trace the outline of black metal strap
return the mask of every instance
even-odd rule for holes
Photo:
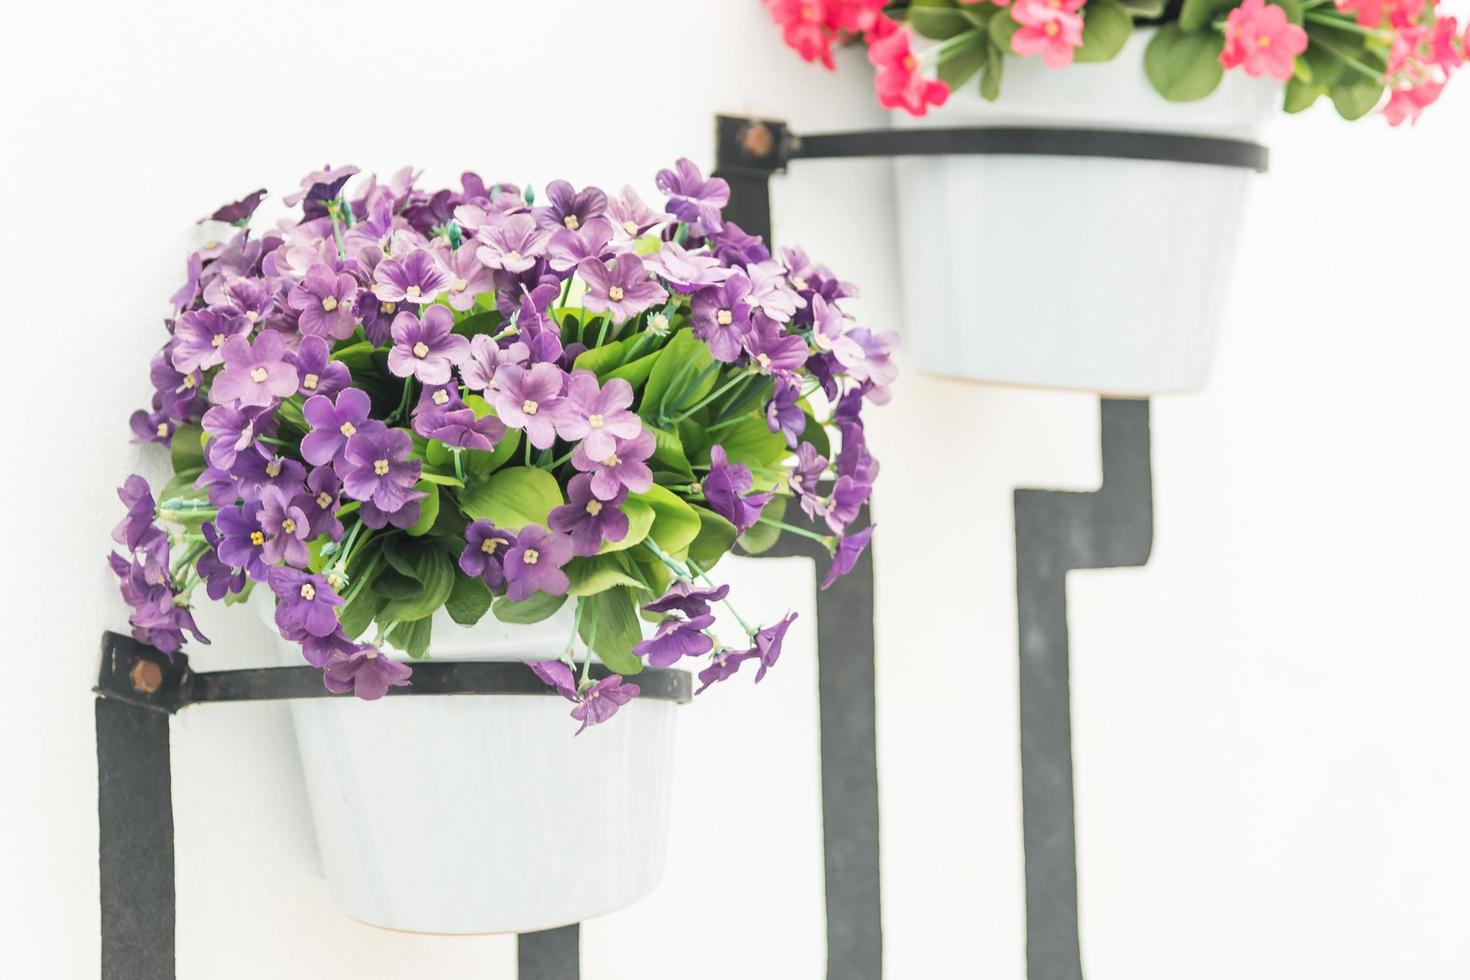
[[[784,170],[789,161],[801,159],[954,155],[1007,155],[1084,157],[1161,161],[1267,171],[1269,154],[1264,146],[1244,140],[1150,132],[1058,127],[970,127],[895,129],[804,135],[793,134],[783,122],[722,116],[718,117],[717,170],[723,175],[767,175]]]
[[[324,689],[319,669],[307,666],[196,672],[189,667],[187,654],[177,654],[172,658],[125,635],[109,632],[104,635],[102,662],[96,692],[104,697],[171,714],[194,703],[340,697]],[[464,695],[556,695],[524,664],[517,662],[461,662],[429,660],[415,664],[411,686],[389,689],[391,696]],[[636,675],[642,698],[688,703],[692,698],[691,674],[681,670],[649,670]],[[611,672],[594,663],[589,676],[600,680]]]

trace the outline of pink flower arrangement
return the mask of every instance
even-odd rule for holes
[[[1155,88],[1167,99],[1183,102],[1206,97],[1219,83],[1223,68],[1284,83],[1284,109],[1297,113],[1327,95],[1343,117],[1354,120],[1378,106],[1391,126],[1416,121],[1470,54],[1470,31],[1440,11],[1437,0],[1241,0],[1227,4],[1189,3],[1166,11],[1148,43],[1143,66]],[[946,102],[951,92],[977,74],[984,98],[998,98],[1003,61],[1007,56],[1038,57],[1048,68],[1065,68],[1077,61],[1104,62],[1118,55],[1132,32],[1136,13],[1119,0],[772,0],[763,0],[787,43],[806,60],[834,69],[833,49],[837,44],[863,42],[874,70],[879,104],[921,116]],[[933,43],[915,45],[917,36]]]

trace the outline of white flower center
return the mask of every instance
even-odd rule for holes
[[[528,416],[532,416],[536,414],[539,408],[538,403],[534,400],[526,399],[521,406],[522,413]]]
[[[388,459],[384,458],[380,458],[373,462],[373,468],[375,475],[384,476],[390,472],[390,464]]]
[[[217,348],[222,347],[225,338],[223,334],[217,334],[212,337],[211,342],[212,347]]]
[[[624,289],[620,286],[614,285],[608,289],[608,296],[611,301],[615,302],[619,302],[623,299],[625,294]]]
[[[411,301],[418,301],[421,296],[421,288],[417,285],[410,285],[405,290],[405,297]]]
[[[365,660],[373,660],[378,657],[379,653],[376,649],[371,648],[367,648],[364,653]]]
[[[280,459],[276,458],[268,462],[265,467],[265,471],[269,477],[274,478],[280,474],[282,467]]]
[[[263,367],[257,366],[251,370],[250,375],[252,381],[256,383],[262,383],[266,381],[268,376],[267,370]]]
[[[768,355],[763,352],[756,355],[756,361],[764,368],[769,368],[771,365],[771,361]]]
[[[156,431],[159,438],[166,438],[169,434],[169,426],[167,422],[158,424]]]
[[[446,389],[438,389],[431,395],[431,399],[437,406],[444,406],[449,400],[449,395]]]
[[[329,493],[323,490],[316,498],[316,502],[320,508],[325,510],[330,507],[333,502],[333,496]]]
[[[192,373],[185,376],[183,380],[182,387],[186,389],[192,389],[196,387],[198,382],[195,376]]]
[[[253,546],[259,547],[263,545],[265,538],[263,532],[257,530],[250,532],[249,539]]]
[[[501,543],[499,539],[491,537],[485,539],[480,546],[480,550],[486,554],[494,554]]]
[[[599,515],[603,508],[602,502],[593,498],[587,502],[585,509],[588,514],[595,517]]]
[[[623,221],[622,227],[626,234],[633,236],[637,231],[638,225],[632,220]]]
[[[808,285],[806,280],[802,277],[797,276],[792,278],[791,283],[794,288],[799,291],[806,289]]]
[[[605,420],[603,415],[599,413],[594,413],[588,416],[588,423],[591,428],[596,429],[602,428],[605,424]]]
[[[452,281],[451,287],[452,291],[457,293],[465,291],[468,284],[466,279],[458,278]]]
[[[336,297],[332,295],[328,295],[321,300],[322,309],[327,312],[332,312],[336,310],[338,306],[338,301]]]
[[[579,230],[580,224],[579,220],[575,214],[569,214],[563,219],[563,223],[566,228],[573,231]]]
[[[516,250],[511,250],[506,255],[506,259],[513,262],[520,262],[524,257]]]
[[[288,535],[293,535],[297,526],[294,519],[288,517],[283,520],[281,524],[281,528],[282,532]]]
[[[614,452],[602,461],[602,465],[610,468],[619,466],[621,462],[620,457]]]
[[[339,430],[343,436],[349,438],[356,434],[357,431],[355,425],[349,421],[347,421],[342,423]]]
[[[533,548],[527,548],[523,553],[523,563],[527,565],[535,565],[539,560],[539,552]]]
[[[715,318],[717,324],[722,327],[731,325],[733,322],[733,314],[731,310],[727,309],[721,309],[717,311]]]
[[[246,318],[253,323],[258,321],[259,317],[259,313],[253,310],[245,311]]]
[[[396,310],[396,303],[391,301],[384,301],[380,303],[379,310],[381,314],[393,314]]]
[[[426,357],[430,351],[428,345],[422,341],[414,343],[412,350],[414,356],[421,359]]]
[[[312,391],[317,389],[320,380],[318,375],[314,373],[307,373],[302,380],[302,386],[305,390]]]

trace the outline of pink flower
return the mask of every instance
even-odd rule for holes
[[[1048,67],[1061,68],[1071,64],[1074,57],[1074,49],[1082,44],[1083,19],[1078,12],[1083,6],[1084,0],[1018,0],[1012,10],[1012,17],[1022,27],[1013,34],[1011,44],[1014,52],[1023,57],[1039,55]]]
[[[929,105],[940,106],[946,101],[950,90],[943,82],[927,78],[919,72],[919,63],[912,51],[912,36],[907,26],[890,31],[883,37],[870,43],[868,54],[870,62],[878,69],[875,84],[880,104],[887,108],[902,107],[915,116],[924,116]]]
[[[1413,123],[1417,121],[1424,108],[1436,101],[1444,85],[1444,81],[1427,81],[1410,87],[1395,89],[1382,111],[1390,125],[1397,126],[1406,121]]]
[[[1292,76],[1295,58],[1307,48],[1307,34],[1300,26],[1290,24],[1284,8],[1259,0],[1246,0],[1228,14],[1225,30],[1225,45],[1219,59],[1225,68],[1242,67],[1248,76],[1257,77],[1267,74],[1280,81],[1288,81]]]
[[[1447,74],[1466,62],[1466,46],[1470,44],[1470,31],[1464,39],[1458,33],[1458,23],[1455,17],[1442,17],[1436,21],[1432,34],[1429,40],[1430,50],[1429,59],[1436,64]]]
[[[1418,18],[1423,9],[1424,0],[1336,0],[1335,5],[1338,10],[1345,12],[1355,12],[1358,23],[1363,26],[1376,28],[1383,24],[1386,18],[1392,27],[1401,28],[1411,26]]]
[[[766,5],[776,23],[781,26],[784,42],[808,62],[819,61],[830,70],[834,68],[831,52],[833,36],[826,26],[828,12],[826,0],[766,0]]]

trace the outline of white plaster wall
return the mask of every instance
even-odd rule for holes
[[[1260,182],[1214,385],[1204,394],[1158,400],[1153,413],[1158,535],[1148,568],[1075,575],[1071,588],[1084,962],[1092,980],[1428,976],[1470,974],[1466,771],[1470,520],[1464,507],[1467,334],[1464,162],[1470,146],[1470,89],[1463,78],[1416,131],[1391,132],[1375,119],[1350,128],[1323,111],[1276,126],[1273,173]],[[93,682],[99,633],[124,621],[102,558],[117,511],[111,489],[149,455],[127,444],[126,415],[147,396],[146,368],[198,214],[261,183],[278,190],[327,160],[388,172],[411,161],[442,185],[468,167],[513,180],[651,184],[653,172],[682,153],[709,167],[715,110],[776,114],[809,131],[881,124],[859,64],[833,78],[786,55],[754,0],[254,4],[32,5],[0,13],[0,144],[8,370],[0,387],[7,677],[0,694],[0,975],[86,979],[98,972]],[[957,385],[910,373],[872,425],[884,472],[878,503],[879,718],[887,965],[891,977],[1024,976],[1011,488],[1096,484],[1096,403],[1088,397]],[[780,668],[757,690],[727,688],[683,713],[671,868],[663,888],[639,906],[584,927],[584,974],[588,979],[821,975],[822,907],[811,572],[798,561],[735,567],[735,584],[756,613],[803,612]],[[285,708],[257,704],[187,712],[174,723],[180,978],[513,978],[515,945],[509,938],[427,939],[375,931],[339,916],[320,880]],[[874,327],[900,324],[887,165],[875,162],[805,163],[776,186],[777,237],[807,247],[865,290],[862,312]],[[209,616],[217,646],[193,651],[206,668],[264,659],[254,620]]]

